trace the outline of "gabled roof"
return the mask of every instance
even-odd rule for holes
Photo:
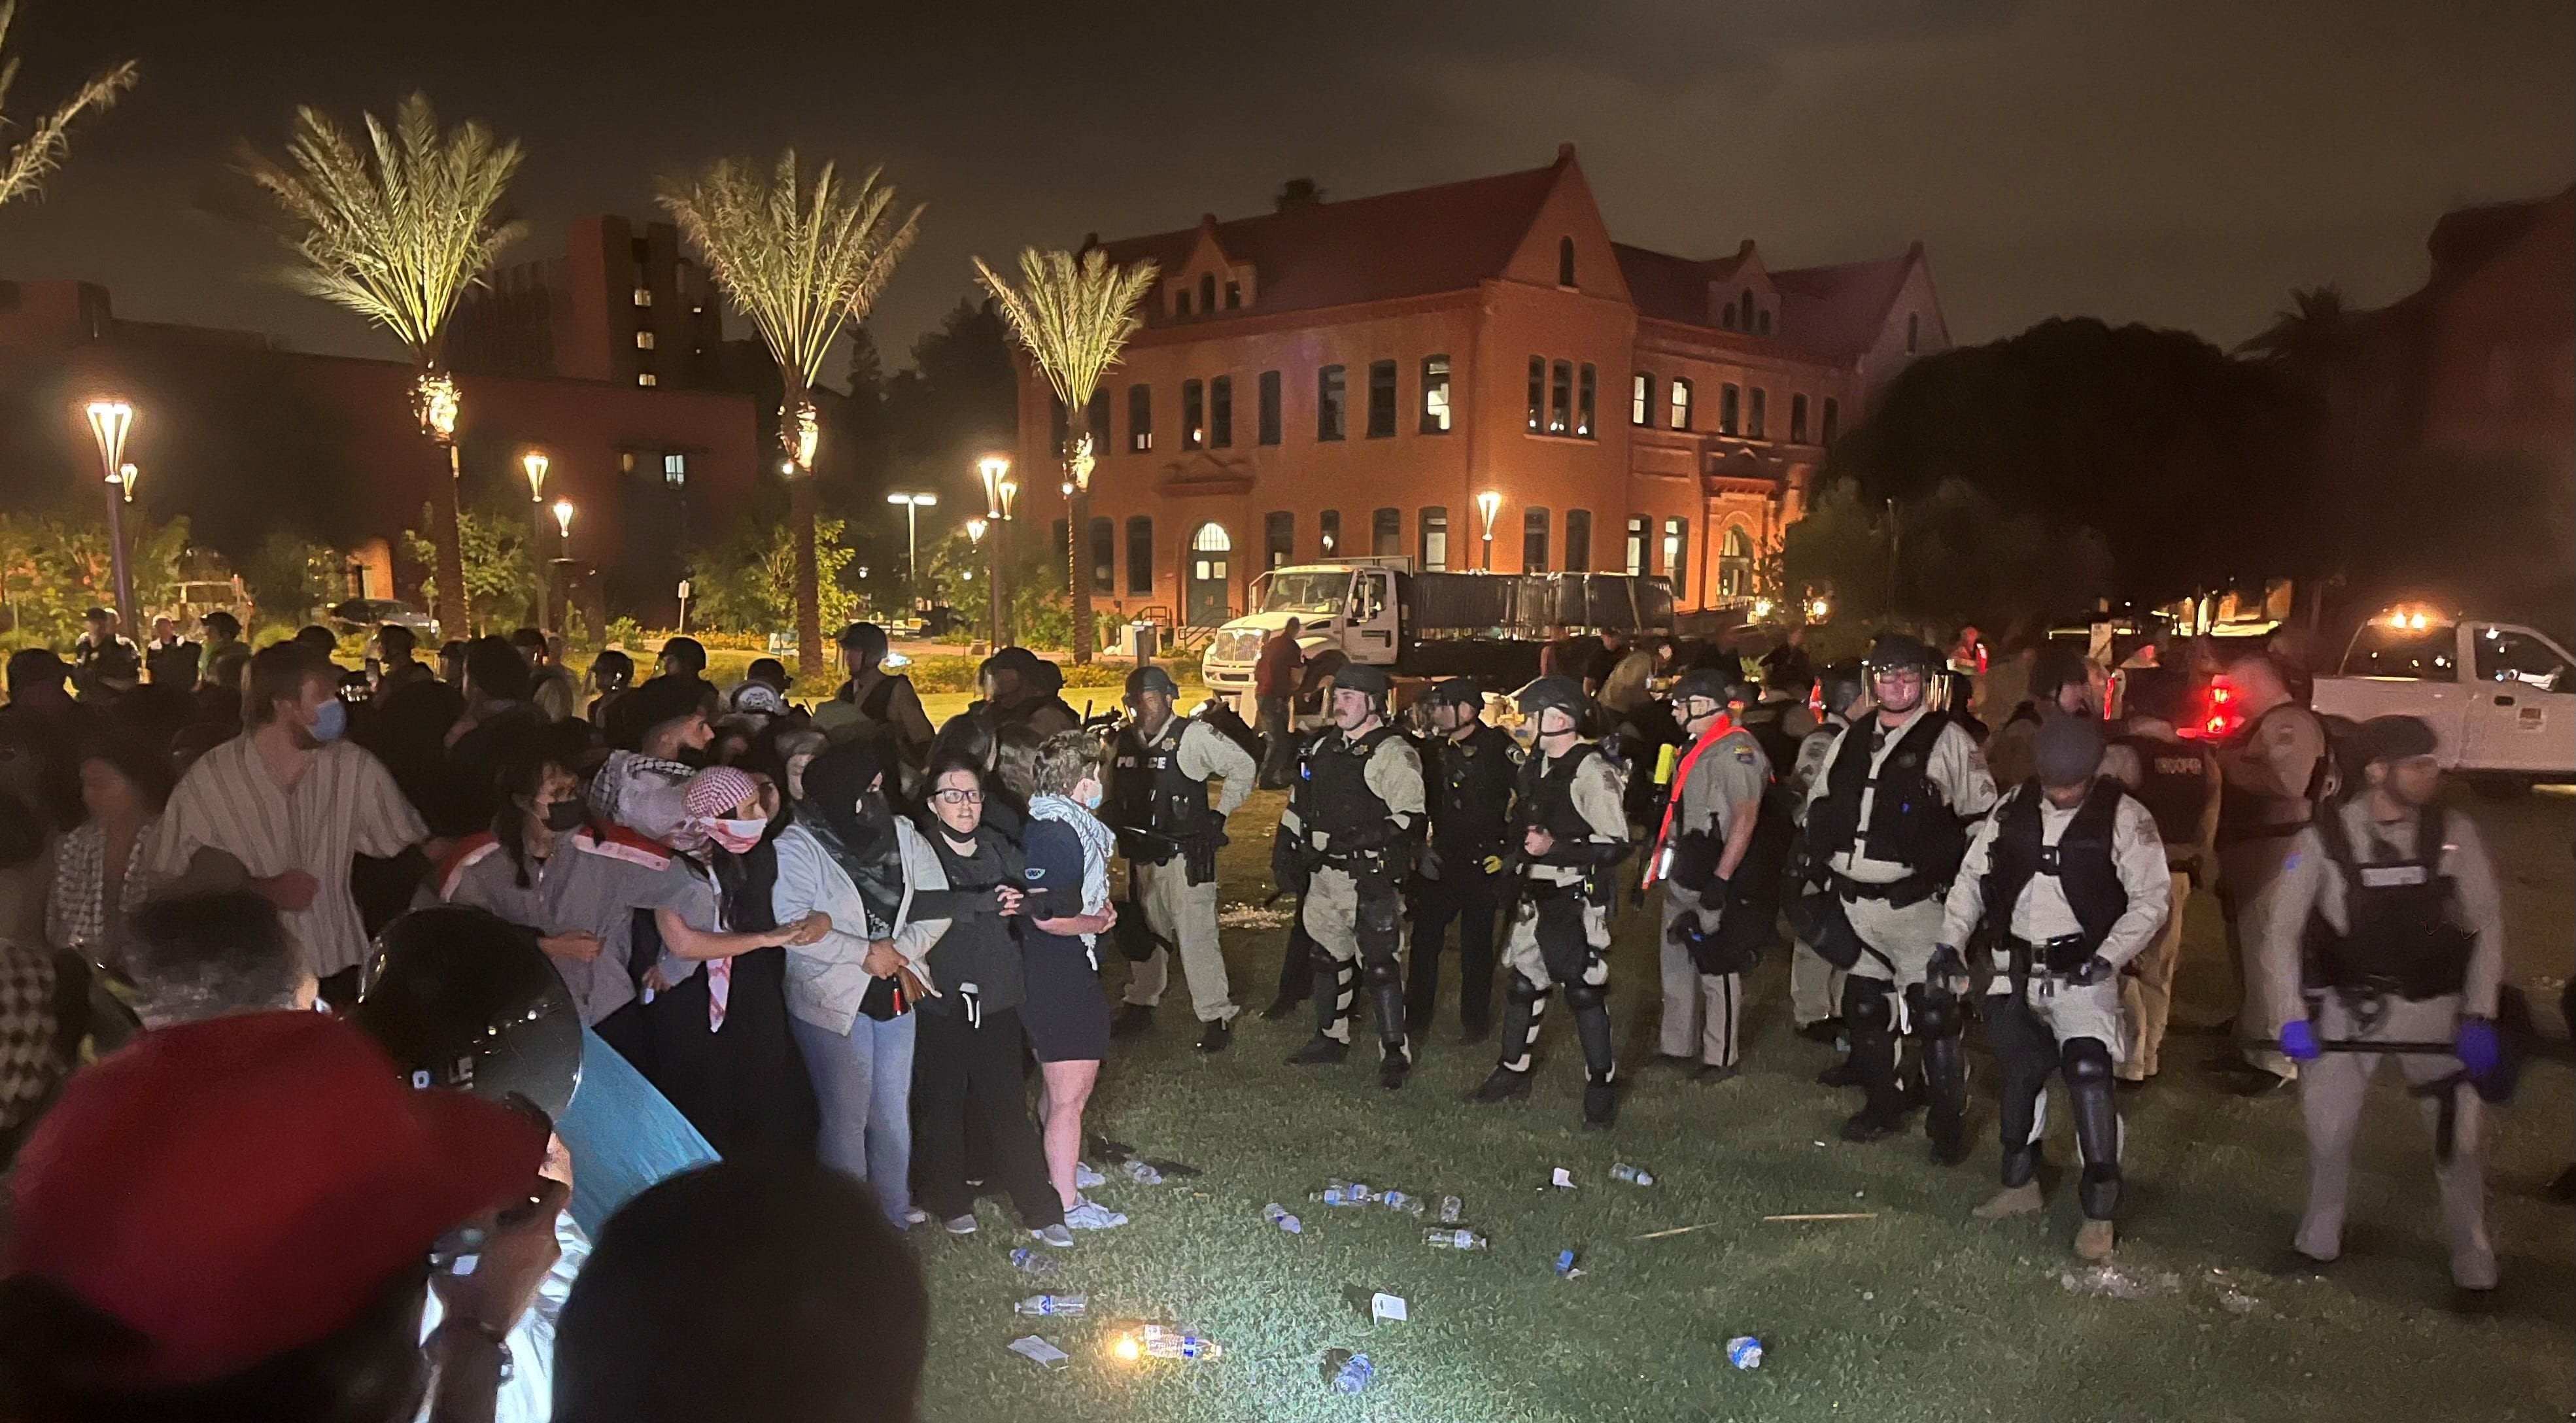
[[[1255,314],[1305,310],[1472,289],[1502,273],[1558,179],[1560,169],[1572,161],[1570,150],[1547,167],[1361,198],[1328,201],[1214,224],[1213,239],[1232,260],[1251,264],[1259,282]],[[1191,258],[1205,225],[1102,244],[1111,260],[1123,264],[1150,257],[1166,272],[1177,270]],[[1170,325],[1148,303],[1148,326]]]
[[[2445,213],[2436,223],[2427,242],[2436,282],[2460,276],[2486,264],[2534,228],[2553,206],[2568,204],[2576,188],[2570,188],[2551,197],[2462,208]]]
[[[1651,318],[1700,325],[1710,325],[1708,284],[1736,265],[1742,254],[1722,259],[1699,261],[1614,242],[1613,248],[1639,315]]]
[[[1785,338],[1804,346],[1855,359],[1867,352],[1875,343],[1914,266],[1923,259],[1919,241],[1902,254],[1888,258],[1800,269],[1774,270],[1770,275],[1781,296],[1780,328]]]

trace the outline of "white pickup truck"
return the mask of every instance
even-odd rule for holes
[[[2359,721],[2391,713],[2421,717],[2434,729],[2443,767],[2500,783],[2576,780],[2576,659],[2548,637],[2527,627],[2461,618],[2419,608],[2398,608],[2375,617],[2356,633],[2336,674],[2315,681],[2312,703],[2317,712]]]

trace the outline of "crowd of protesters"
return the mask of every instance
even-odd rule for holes
[[[614,650],[576,679],[557,644],[532,628],[424,650],[407,627],[373,629],[362,672],[334,661],[340,639],[318,626],[253,651],[220,612],[193,642],[164,621],[139,649],[97,611],[68,659],[37,648],[10,657],[0,718],[0,1161],[13,1164],[0,1309],[0,1415],[15,1418],[404,1418],[909,1417],[925,1329],[919,1273],[892,1235],[921,1226],[971,1234],[987,1180],[1037,1244],[1057,1249],[1126,1220],[1082,1195],[1082,1115],[1110,1036],[1097,947],[1111,926],[1101,744],[1058,695],[1052,664],[1014,647],[987,660],[981,702],[937,729],[872,624],[842,634],[850,680],[813,710],[790,706],[784,666],[764,658],[721,694],[694,639],[669,639],[647,677]],[[581,1027],[580,1090],[549,1132],[483,1100],[416,1088],[356,1026],[387,927],[413,912],[491,915],[544,955]],[[473,1274],[427,1264],[461,1227],[483,1242]]]

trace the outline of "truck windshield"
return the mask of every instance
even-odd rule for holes
[[[2374,621],[2358,631],[2341,667],[2342,676],[2448,681],[2456,680],[2456,633],[2454,624],[2442,623],[2400,627],[2384,621]]]
[[[1265,575],[1260,611],[1289,613],[1301,616],[1339,616],[1349,593],[1351,575],[1346,569],[1308,572],[1280,571]]]

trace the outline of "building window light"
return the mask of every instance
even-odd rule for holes
[[[640,387],[650,388],[658,386],[658,377],[653,372],[639,372],[636,377],[636,384]]]
[[[653,295],[650,288],[639,286],[632,289],[632,305],[638,308],[650,308],[653,304]]]

